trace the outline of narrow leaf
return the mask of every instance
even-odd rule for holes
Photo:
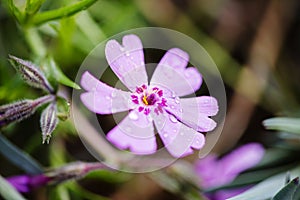
[[[81,1],[80,1],[71,5],[60,8],[53,10],[47,11],[40,13],[36,14],[32,19],[31,23],[37,25],[39,25],[48,21],[49,21],[66,17],[73,15],[80,11],[87,9],[90,6],[98,0],[83,0]]]
[[[75,89],[80,89],[80,86],[78,85],[67,77],[61,70],[57,65],[53,59],[54,58],[48,58],[46,64],[50,74],[51,78],[51,79],[55,79],[58,82],[64,85],[71,87]]]
[[[8,140],[0,133],[0,153],[5,157],[12,163],[18,167],[24,170],[26,173],[31,174],[40,174],[43,172],[42,168],[39,163],[38,163],[29,155],[23,151],[13,144]]]
[[[300,118],[294,118],[280,117],[276,117],[278,118],[274,118],[268,119],[263,121],[263,124],[266,128],[267,129],[271,130],[284,131],[297,134],[300,134]]]
[[[44,90],[50,93],[53,93],[54,91],[52,87],[48,81],[43,73],[38,69],[39,68],[29,61],[23,60],[14,56],[10,55],[9,56],[11,63],[17,71],[18,72],[19,72],[26,83],[33,87],[39,88]]]
[[[284,187],[276,194],[272,200],[292,200],[295,192],[296,190],[299,186],[299,179],[298,177],[294,179],[288,184]]]
[[[284,185],[286,177],[286,173],[284,172],[271,177],[267,179],[256,185],[250,189],[241,194],[231,198],[228,200],[243,200],[247,199],[256,200],[263,200],[272,198],[275,194],[279,192],[280,190]],[[300,172],[300,168],[298,167],[292,170],[291,171],[291,177],[294,178],[298,176]]]
[[[45,142],[49,143],[51,136],[52,133],[56,127],[58,122],[57,115],[57,108],[56,103],[52,102],[54,103],[49,104],[47,108],[43,111],[40,119],[40,123],[42,132],[42,143],[46,143]]]
[[[0,192],[1,196],[5,199],[18,200],[25,200],[25,198],[12,186],[0,175]]]

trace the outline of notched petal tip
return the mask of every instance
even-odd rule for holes
[[[125,35],[122,40],[122,43],[124,47],[126,47],[132,51],[134,50],[138,50],[143,49],[143,47],[142,43],[140,39],[137,35],[131,34],[129,35]]]

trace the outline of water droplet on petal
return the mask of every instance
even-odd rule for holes
[[[129,113],[129,118],[132,120],[138,120],[139,116],[138,118],[138,115],[133,111]]]
[[[112,92],[111,97],[114,98],[117,96],[116,93],[117,92]]]
[[[130,54],[127,50],[125,53],[126,56],[130,56]]]
[[[172,95],[171,97],[174,98],[176,97],[176,94],[173,90]]]
[[[170,108],[173,109],[176,107],[173,105],[171,105]]]
[[[178,104],[180,103],[180,101],[179,97],[175,97],[175,103]]]
[[[166,133],[165,132],[163,136],[166,138],[168,137],[168,134]]]
[[[171,114],[169,118],[171,122],[176,123],[177,123],[177,119],[172,115]]]
[[[178,112],[181,112],[182,114],[183,110],[182,108],[178,110],[180,111]]]

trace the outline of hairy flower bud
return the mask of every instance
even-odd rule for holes
[[[106,168],[103,164],[99,162],[89,163],[78,161],[76,162],[70,163],[64,166],[54,170],[52,170],[47,173],[46,172],[46,176],[51,178],[51,182],[54,184],[56,184],[73,179],[79,179],[83,177],[90,172],[94,170],[97,170]]]
[[[52,95],[47,95],[34,100],[30,100],[28,99],[19,101],[9,104],[1,106],[0,107],[0,127],[5,126],[13,122],[20,121],[24,120],[25,119],[34,114],[37,108],[44,104],[54,100],[55,97]]]
[[[56,127],[58,122],[57,113],[57,106],[55,102],[50,103],[48,106],[42,113],[40,120],[40,124],[42,132],[42,143],[45,143],[46,141],[48,144],[51,137],[51,134],[54,130]]]
[[[54,92],[54,90],[43,73],[43,72],[39,70],[39,68],[29,61],[23,60],[14,56],[10,55],[9,54],[10,61],[16,70],[20,73],[22,77],[25,81],[28,84],[33,87],[40,88],[48,92],[53,94]]]

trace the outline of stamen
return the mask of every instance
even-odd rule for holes
[[[142,99],[143,103],[146,105],[148,105],[147,96],[145,94]]]

